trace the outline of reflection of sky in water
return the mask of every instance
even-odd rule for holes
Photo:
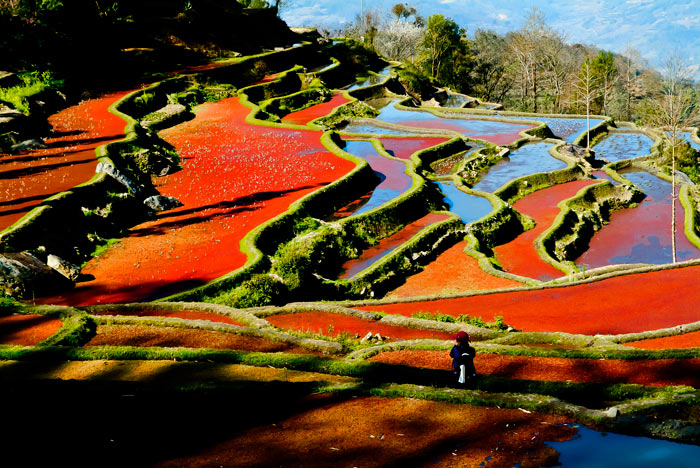
[[[405,172],[405,164],[401,161],[390,159],[379,155],[371,142],[365,141],[346,141],[345,151],[356,156],[361,157],[366,160],[370,166],[375,172],[381,181],[372,193],[368,201],[353,214],[357,215],[368,211],[394,199],[410,188],[412,184],[412,180]]]
[[[569,441],[544,443],[558,452],[560,465],[567,468],[656,468],[664,466],[678,468],[697,467],[700,456],[700,446],[683,444],[669,441],[623,435],[606,432],[602,433],[583,426],[578,426],[578,433]]]
[[[341,131],[347,133],[361,134],[378,135],[406,135],[410,134],[403,130],[391,129],[386,128],[368,123],[352,123],[342,128]]]
[[[390,74],[390,70],[391,66],[388,66],[383,69],[379,71],[376,75],[371,75],[366,79],[362,81],[359,81],[352,85],[346,88],[348,91],[366,87],[369,86],[379,84],[386,80]]]
[[[459,189],[450,181],[436,181],[440,189],[445,196],[444,200],[448,206],[450,211],[458,215],[462,221],[466,224],[476,221],[491,212],[493,208],[489,200],[483,197],[466,193]]]
[[[536,116],[522,116],[502,115],[503,118],[518,120],[529,120],[538,121],[546,123],[553,133],[558,137],[569,143],[573,143],[580,134],[586,130],[587,124],[585,118],[563,118]],[[591,118],[590,121],[590,129],[604,121],[603,120]]]
[[[336,65],[336,62],[330,62],[332,63],[326,65],[313,68],[308,72],[310,73],[321,73],[326,71],[332,68]]]
[[[515,124],[511,124],[499,121],[472,119],[439,117],[429,112],[421,111],[409,111],[397,109],[394,104],[401,100],[395,100],[378,110],[381,112],[375,119],[385,122],[425,128],[443,128],[448,130],[461,132],[469,136],[486,135],[492,135],[514,133],[525,130],[531,126]],[[426,125],[421,125],[421,123],[426,123]],[[464,117],[460,115],[455,117]]]
[[[689,143],[694,149],[700,150],[700,144],[699,144],[691,137],[690,132],[679,132],[679,136]],[[667,135],[670,136],[672,132],[666,132]]]
[[[596,157],[612,162],[648,155],[654,142],[651,138],[642,133],[611,133],[593,147],[596,153]]]
[[[543,142],[532,144],[527,144],[512,152],[506,157],[490,168],[472,188],[486,192],[492,192],[498,189],[506,183],[512,180],[523,176],[565,168],[566,164],[550,155],[549,150],[553,145]]]
[[[615,264],[663,264],[672,262],[671,235],[671,183],[646,172],[623,172],[622,175],[648,196],[636,207],[613,212],[607,225],[593,235],[588,250],[575,260],[578,267],[595,268]],[[700,252],[684,235],[684,215],[682,205],[677,200],[676,211],[676,250],[677,260],[682,261],[700,257]]]
[[[448,97],[446,101],[441,107],[461,108],[464,104],[472,101],[471,98],[465,96],[452,94],[448,94]]]

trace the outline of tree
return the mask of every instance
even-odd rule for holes
[[[412,23],[395,18],[393,18],[382,26],[378,32],[375,41],[375,47],[381,54],[391,59],[400,61],[407,60],[413,60],[417,53],[421,42],[423,38],[424,29]]]
[[[473,81],[473,91],[483,100],[489,102],[499,102],[503,100],[505,95],[512,89],[514,81],[513,67],[508,58],[506,39],[491,30],[485,30],[477,29],[474,34],[473,44],[475,61],[471,76]]]
[[[451,56],[454,50],[459,48],[461,37],[464,32],[452,19],[447,18],[440,14],[436,14],[429,17],[421,46],[422,52],[421,63],[421,67],[432,78],[442,82],[446,74],[445,69],[448,69],[447,58]]]
[[[612,52],[607,52],[601,50],[591,64],[591,67],[597,81],[599,90],[598,97],[602,99],[602,103],[600,107],[601,112],[604,116],[608,114],[608,104],[612,93],[614,89],[615,80],[617,76],[617,69],[614,62],[614,56]]]
[[[533,6],[530,11],[522,28],[508,35],[508,43],[513,59],[518,63],[521,73],[521,98],[523,105],[530,95],[531,97],[531,108],[534,112],[538,112],[538,103],[540,78],[539,73],[543,67],[542,59],[548,55],[544,52],[548,46],[554,44],[558,47],[563,41],[562,36],[547,25],[545,13]]]
[[[648,107],[648,121],[666,132],[670,144],[671,154],[671,169],[672,187],[671,192],[672,198],[671,202],[672,212],[671,218],[672,252],[672,262],[676,263],[676,245],[675,241],[676,229],[675,215],[676,193],[676,158],[679,147],[686,143],[682,133],[683,128],[695,124],[698,120],[698,112],[697,103],[691,87],[691,71],[676,51],[666,58],[663,68],[663,79],[661,91]]]
[[[639,52],[628,44],[623,56],[619,63],[618,69],[620,70],[621,83],[624,91],[624,108],[625,120],[632,121],[632,101],[642,95],[642,88],[640,82],[641,70],[647,66],[646,62]]]
[[[585,103],[586,107],[587,133],[586,151],[590,151],[590,107],[598,92],[598,85],[597,78],[594,72],[591,58],[587,56],[576,78],[575,86],[579,93],[581,100]]]

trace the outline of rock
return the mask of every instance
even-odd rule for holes
[[[583,160],[589,162],[595,160],[595,152],[592,150],[586,151],[586,149],[580,146],[566,143],[559,148],[559,152],[564,155],[571,157],[575,159]]]
[[[132,194],[139,195],[141,192],[141,188],[133,181],[123,174],[116,168],[112,164],[105,162],[98,162],[96,169],[96,173],[105,173],[109,175],[118,182],[127,188]]]
[[[168,156],[158,151],[144,149],[132,155],[137,166],[143,173],[154,175],[161,177],[173,173],[181,168]]]
[[[503,157],[507,156],[510,152],[510,149],[505,147],[500,149],[497,155],[499,157]]]
[[[22,84],[21,80],[15,73],[4,71],[0,71],[0,88],[7,88],[17,86]]]
[[[27,131],[30,125],[29,118],[17,110],[6,108],[7,107],[0,109],[0,133],[5,133],[13,131],[19,133]]]
[[[169,197],[160,195],[156,195],[146,198],[143,202],[144,204],[154,211],[158,212],[167,211],[179,207],[183,206],[183,203],[173,197]]]
[[[374,340],[379,341],[384,341],[384,338],[379,334],[381,333],[376,333],[373,337]]]
[[[16,153],[29,150],[47,148],[47,145],[42,140],[38,139],[29,139],[14,145],[10,148],[11,152]]]
[[[74,282],[79,278],[81,269],[77,266],[53,254],[49,254],[47,258],[47,265],[55,270],[70,280]]]
[[[619,415],[619,411],[618,408],[613,406],[614,407],[610,407],[609,409],[605,411],[605,415],[609,418],[615,418]]]
[[[28,252],[8,253],[0,255],[0,289],[14,297],[26,299],[57,293],[73,287],[73,282],[57,272]]]
[[[373,336],[371,331],[370,331],[360,340],[361,344],[365,344],[372,341]]]

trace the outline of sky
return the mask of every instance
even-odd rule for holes
[[[451,18],[471,35],[477,29],[491,29],[501,34],[521,28],[530,8],[537,7],[545,13],[549,25],[554,29],[565,34],[568,43],[581,43],[620,53],[624,52],[628,45],[638,50],[649,62],[651,66],[659,68],[669,53],[676,51],[696,74],[696,79],[700,77],[700,0],[560,0],[554,1],[532,0],[422,0],[369,0],[287,0],[287,5],[282,12],[282,18],[291,26],[342,27],[343,23],[352,22],[362,8],[388,12],[395,3],[407,3],[425,17],[439,13]]]

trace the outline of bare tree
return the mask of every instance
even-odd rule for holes
[[[586,151],[590,151],[590,106],[591,104],[598,94],[598,81],[593,69],[591,58],[587,56],[576,78],[575,86],[579,93],[580,99],[585,103],[586,109],[587,131]]]
[[[546,66],[551,66],[552,55],[546,52],[553,47],[556,54],[556,49],[563,45],[563,36],[554,30],[547,24],[545,15],[539,8],[534,7],[529,10],[528,16],[522,28],[508,35],[508,44],[514,60],[518,63],[521,71],[521,97],[523,101],[527,100],[528,95],[531,95],[533,112],[538,112],[538,98],[540,90],[539,86],[541,79],[540,73]]]
[[[632,120],[632,100],[642,96],[643,90],[640,82],[641,70],[647,67],[646,61],[639,52],[628,44],[625,49],[624,54],[619,61],[618,68],[620,72],[621,83],[624,90],[625,106],[625,118],[628,122]]]
[[[675,240],[676,232],[675,212],[676,196],[676,158],[679,147],[685,143],[685,139],[682,134],[684,128],[695,124],[698,120],[698,109],[690,86],[692,74],[689,68],[677,52],[673,52],[665,61],[662,71],[663,79],[661,91],[655,100],[651,101],[649,106],[650,112],[648,121],[664,130],[668,139],[671,148],[672,214],[671,226],[672,242],[672,262],[676,263],[676,244]]]

